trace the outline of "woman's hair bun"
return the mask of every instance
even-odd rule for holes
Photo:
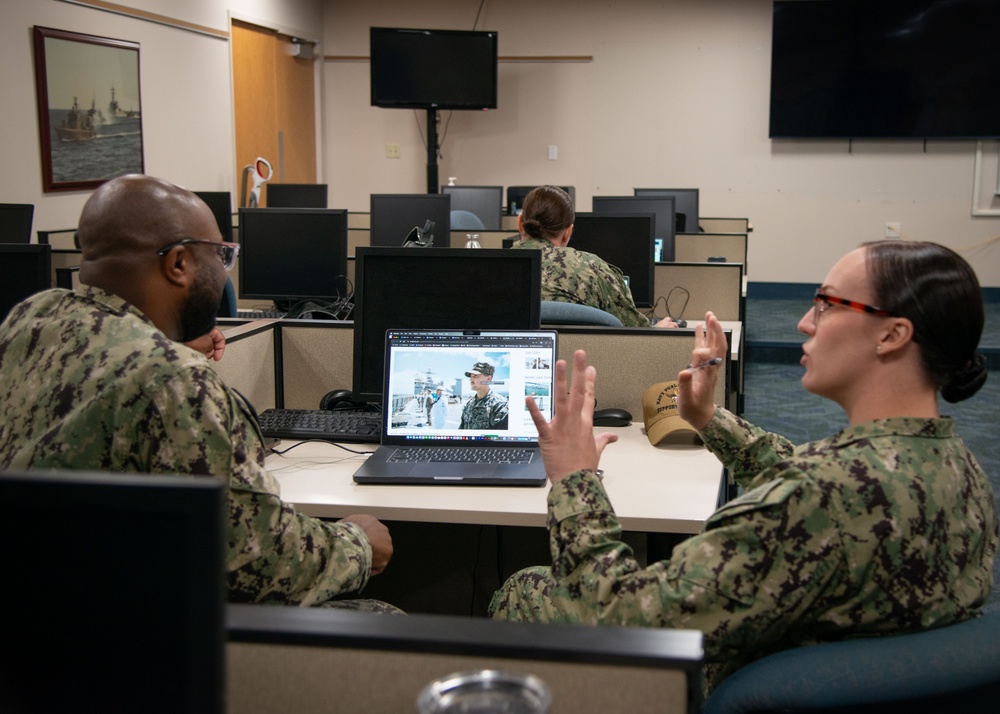
[[[980,353],[976,353],[973,358],[968,361],[964,368],[953,374],[949,380],[942,386],[941,395],[948,403],[954,403],[962,401],[974,395],[983,385],[986,381],[988,374],[986,357]]]

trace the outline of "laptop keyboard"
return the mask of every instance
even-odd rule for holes
[[[272,438],[295,439],[320,439],[350,442],[379,442],[382,429],[382,415],[378,412],[359,410],[311,410],[289,409],[268,409],[261,413],[258,418],[264,437]]]
[[[529,463],[536,452],[534,449],[515,448],[449,447],[403,447],[395,450],[392,455],[388,457],[387,462],[428,462],[439,463],[452,462],[475,463],[520,464]]]

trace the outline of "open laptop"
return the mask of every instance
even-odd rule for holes
[[[387,330],[381,445],[354,474],[354,482],[365,484],[437,484],[542,486],[547,480],[537,440],[537,431],[525,404],[525,397],[531,394],[547,419],[551,418],[554,366],[557,354],[557,332],[544,330],[512,331],[444,331]]]

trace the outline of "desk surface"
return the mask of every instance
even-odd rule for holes
[[[315,517],[337,518],[356,513],[368,513],[382,520],[545,527],[548,488],[441,485],[390,486],[354,484],[352,475],[364,458],[325,443],[312,442],[301,445],[284,455],[270,454],[265,464],[280,483],[283,500],[294,504],[301,512]],[[703,447],[649,445],[641,421],[625,428],[601,429],[619,434],[619,441],[606,447],[601,460],[605,485],[623,528],[630,531],[689,534],[698,532],[709,515],[716,509],[723,478],[722,464]],[[349,445],[351,449],[371,451],[375,445]],[[276,448],[285,449],[296,442],[282,441]]]

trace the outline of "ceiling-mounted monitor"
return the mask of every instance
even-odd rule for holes
[[[493,109],[497,108],[497,66],[498,48],[496,32],[372,27],[370,31],[371,105],[376,107],[450,110],[472,110]]]

